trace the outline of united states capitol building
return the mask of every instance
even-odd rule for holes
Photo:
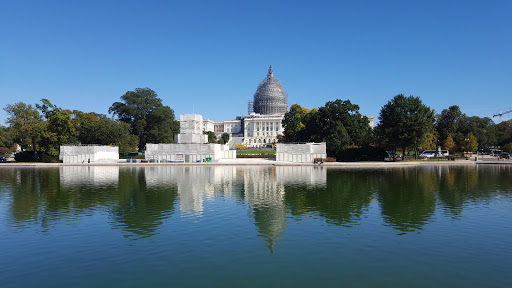
[[[234,120],[218,121],[214,121],[206,119],[202,120],[203,126],[203,131],[210,131],[215,133],[217,137],[224,133],[229,133],[233,141],[230,141],[231,146],[243,144],[248,147],[261,147],[278,142],[277,137],[283,133],[282,121],[286,112],[288,112],[288,96],[284,88],[279,79],[274,77],[272,66],[270,65],[267,77],[261,81],[254,95],[254,100],[248,103],[248,115],[243,117],[238,117]],[[373,127],[373,117],[369,116],[370,126]]]

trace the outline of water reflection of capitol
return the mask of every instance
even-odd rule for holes
[[[285,230],[287,224],[289,212],[284,202],[285,186],[289,185],[315,187],[326,187],[327,170],[321,167],[304,166],[272,167],[226,166],[158,166],[136,167],[100,166],[61,166],[60,171],[60,181],[63,186],[85,185],[92,186],[101,186],[118,185],[120,173],[131,173],[135,176],[143,172],[146,189],[156,189],[164,187],[173,187],[177,191],[180,211],[186,213],[203,213],[205,202],[220,194],[227,198],[242,199],[250,207],[249,214],[253,218],[260,236],[264,238],[271,252]]]
[[[283,205],[284,185],[305,185],[326,186],[327,170],[317,167],[252,167],[230,166],[179,166],[175,167],[163,166],[145,167],[146,187],[166,186],[171,185],[176,187],[180,198],[179,203],[181,211],[188,211],[192,210],[197,212],[204,211],[203,202],[215,195],[221,193],[226,197],[243,197],[251,208],[273,205]]]
[[[250,213],[261,237],[267,242],[267,246],[272,252],[274,246],[285,230],[287,224],[289,212],[284,202],[285,185],[306,185],[325,186],[327,177],[326,169],[308,166],[286,167],[250,167],[228,166],[204,167],[193,166],[181,167],[168,167],[162,166],[146,168],[146,180],[148,187],[154,185],[176,185],[179,196],[180,211],[186,211],[203,212],[203,204],[207,199],[212,198],[218,193],[222,193],[225,197],[242,198],[251,209]]]

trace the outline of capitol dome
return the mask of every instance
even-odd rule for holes
[[[253,108],[255,113],[258,113],[263,115],[274,114],[285,114],[288,110],[288,97],[279,79],[275,78],[273,73],[272,66],[270,66],[267,77],[260,83],[254,96]]]

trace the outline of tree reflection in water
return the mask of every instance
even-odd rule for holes
[[[202,214],[208,201],[222,198],[237,202],[245,206],[260,236],[272,252],[283,237],[291,220],[299,221],[310,216],[319,217],[330,224],[350,227],[361,223],[366,212],[377,204],[385,224],[402,233],[421,231],[437,212],[457,220],[468,203],[479,201],[484,203],[497,195],[510,194],[512,190],[512,174],[510,166],[493,165],[489,166],[421,166],[409,168],[341,169],[329,169],[325,167],[300,167],[190,166],[155,166],[146,167],[88,166],[62,166],[58,168],[1,168],[0,179],[0,199],[8,203],[9,219],[15,227],[39,226],[45,230],[64,220],[71,221],[98,213],[103,213],[112,219],[113,226],[122,229],[124,236],[130,239],[138,239],[156,235],[162,224],[176,214],[198,216]]]
[[[383,175],[382,181],[378,184],[377,195],[380,205],[384,221],[393,227],[403,232],[410,232],[419,229],[428,222],[430,217],[434,214],[436,202],[435,196],[436,192],[437,175],[433,171],[420,171],[421,168],[416,167],[411,169],[386,169]]]
[[[153,185],[148,187],[146,180],[146,169],[139,167],[129,167],[131,168],[122,169],[119,174],[119,183],[115,200],[110,207],[111,214],[117,226],[122,228],[126,233],[124,236],[134,240],[151,236],[157,234],[157,231],[165,219],[170,217],[174,212],[174,206],[176,202],[177,196],[175,187],[171,185]]]

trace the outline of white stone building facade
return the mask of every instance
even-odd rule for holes
[[[119,160],[119,150],[118,146],[98,145],[61,145],[60,148],[59,160],[63,163],[117,163]]]

